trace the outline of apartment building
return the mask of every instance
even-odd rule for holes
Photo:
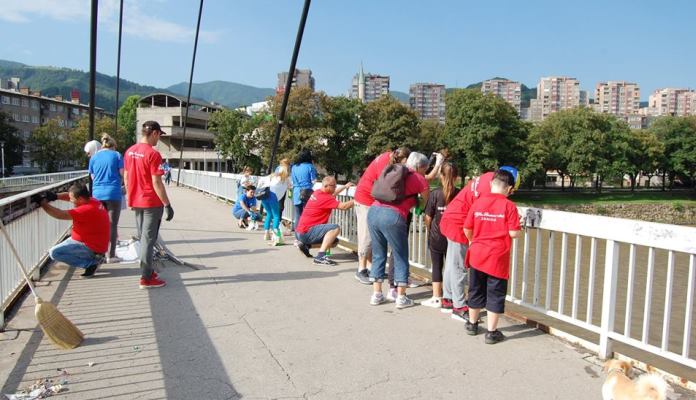
[[[482,83],[481,90],[484,94],[491,93],[503,99],[512,105],[520,116],[521,114],[521,84],[518,82],[500,78],[495,78],[493,79],[486,80]]]
[[[351,88],[350,97],[362,100],[364,104],[376,100],[385,95],[389,95],[390,83],[390,78],[388,75],[370,74],[372,73],[365,74],[361,65],[360,71],[353,77]]]
[[[530,111],[531,114],[539,114],[540,120],[544,119],[551,113],[567,109],[578,107],[580,104],[580,83],[576,78],[560,76],[553,76],[551,77],[542,77],[537,86],[537,101],[535,105],[538,109],[536,113]]]
[[[308,69],[295,69],[294,76],[292,82],[292,87],[309,87],[313,92],[315,89],[315,80],[312,75],[312,71]],[[281,72],[277,74],[277,80],[276,93],[280,94],[284,93],[287,80],[288,76],[288,72]]]
[[[70,99],[65,99],[60,94],[52,97],[43,96],[40,91],[33,91],[28,87],[22,86],[19,78],[4,79],[0,80],[0,112],[6,113],[9,117],[10,124],[17,129],[22,139],[26,142],[35,129],[51,120],[57,120],[59,126],[67,128],[73,128],[82,117],[88,114],[89,105],[80,103],[80,93],[76,89],[72,90]],[[31,159],[30,149],[25,146],[22,164],[14,167],[15,173],[20,174],[32,173],[38,171]],[[100,108],[95,108],[95,114],[99,117],[104,115],[105,111]]]
[[[595,93],[594,107],[597,112],[612,114],[618,116],[625,117],[625,116],[638,114],[640,107],[640,89],[638,84],[624,81],[609,81],[597,83]]]
[[[683,88],[665,88],[656,90],[649,96],[648,113],[652,116],[662,116],[666,115],[681,116],[696,115],[696,91]]]
[[[411,108],[418,113],[421,119],[437,120],[441,124],[445,124],[445,96],[446,92],[445,85],[430,83],[416,83],[409,86],[409,103]]]

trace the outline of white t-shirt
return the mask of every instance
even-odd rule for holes
[[[284,181],[281,181],[280,177],[273,175],[269,175],[259,179],[259,187],[269,186],[271,191],[277,196],[278,200],[282,200],[282,197],[286,195],[289,185],[290,180],[289,178]]]

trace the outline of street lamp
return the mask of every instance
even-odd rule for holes
[[[204,162],[204,167],[203,171],[205,172],[207,169],[207,163],[206,154],[207,146],[202,146],[204,155],[203,154]]]
[[[221,168],[220,157],[220,153],[219,149],[216,149],[217,161],[218,170],[220,178],[222,175]]]
[[[5,141],[0,141],[0,148],[2,163],[2,178],[6,177],[5,176],[5,162],[4,149]]]

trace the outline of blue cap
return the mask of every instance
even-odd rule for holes
[[[514,189],[516,190],[519,188],[521,179],[520,178],[517,168],[510,166],[502,166],[498,169],[503,170],[504,170],[512,174],[513,177],[515,182]]]

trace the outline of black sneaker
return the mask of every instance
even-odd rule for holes
[[[302,253],[308,258],[309,258],[313,257],[309,251],[309,248],[304,244],[305,243],[299,242],[298,246],[297,246]]]
[[[322,257],[314,257],[313,262],[314,264],[321,265],[328,265],[330,266],[337,265],[337,263],[329,259],[328,257],[324,256]]]
[[[467,319],[465,328],[468,335],[473,336],[477,335],[478,333],[478,323],[472,323],[468,320]]]
[[[359,281],[360,283],[368,285],[372,283],[370,280],[368,270],[364,269],[355,273],[355,279]]]
[[[485,343],[488,344],[495,344],[501,342],[505,340],[505,335],[501,332],[498,330],[494,330],[496,331],[488,331],[485,336]]]
[[[84,277],[92,277],[96,271],[99,265],[100,264],[93,264],[85,269],[85,272],[80,276]]]

